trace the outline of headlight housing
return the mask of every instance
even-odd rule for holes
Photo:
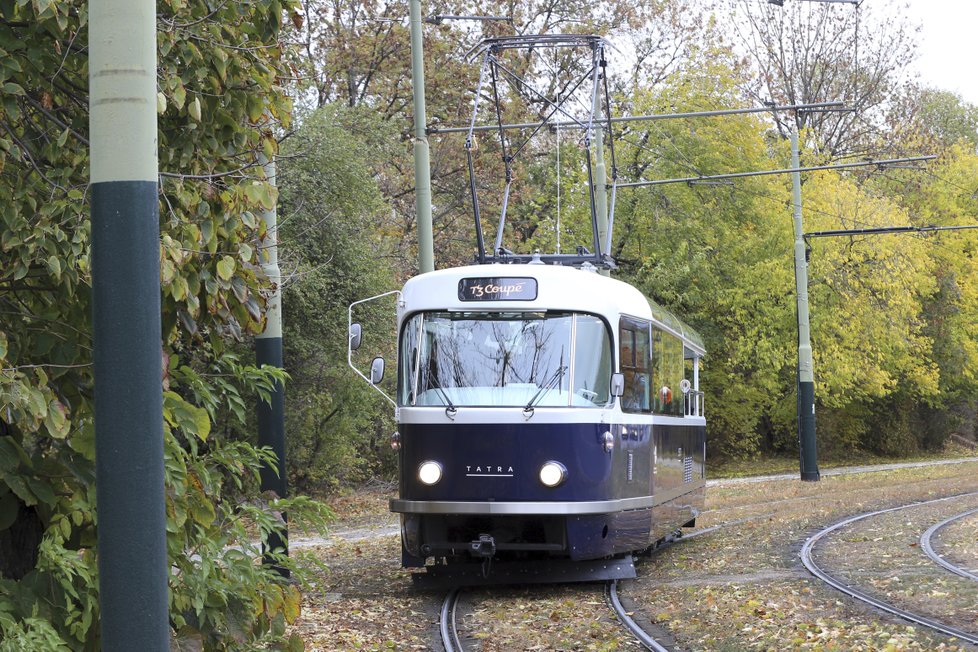
[[[431,486],[437,483],[441,480],[443,473],[443,466],[438,462],[429,460],[421,463],[418,469],[418,478],[423,484]]]
[[[563,483],[567,475],[567,470],[565,466],[559,462],[555,461],[548,461],[542,465],[539,474],[539,478],[542,484],[551,488],[556,487]]]

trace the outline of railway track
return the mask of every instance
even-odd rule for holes
[[[932,537],[939,531],[946,526],[954,522],[967,517],[973,514],[978,513],[978,509],[974,509],[955,515],[932,526],[921,535],[920,540],[920,547],[931,560],[957,575],[974,581],[978,581],[978,575],[960,567],[950,562],[935,552],[932,546]]]
[[[612,580],[606,583],[606,597],[608,602],[620,623],[626,628],[645,649],[655,652],[670,652],[669,648],[662,645],[633,619],[631,617],[620,601],[617,590],[617,580]]]
[[[444,600],[441,608],[439,628],[443,645],[446,652],[463,652],[464,649],[457,631],[456,616],[456,612],[461,592],[461,588],[455,588],[448,593]]]
[[[899,607],[879,599],[833,576],[820,567],[811,556],[818,542],[830,534],[838,531],[852,524],[872,517],[964,497],[978,495],[976,491],[932,500],[916,502],[901,506],[866,513],[843,520],[818,532],[805,541],[801,551],[801,559],[806,568],[816,577],[844,594],[868,604],[884,612],[973,644],[978,644],[978,634],[964,631],[923,615]]]
[[[654,652],[671,652],[669,648],[660,643],[634,620],[622,604],[617,589],[617,580],[610,580],[605,585],[605,596],[608,603],[620,623],[644,649]],[[439,629],[442,643],[445,652],[465,652],[457,627],[457,610],[463,589],[457,588],[450,591],[443,600],[440,615]]]

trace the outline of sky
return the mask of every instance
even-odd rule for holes
[[[975,56],[978,52],[978,3],[974,0],[907,0],[909,5],[908,11],[913,21],[921,25],[919,57],[914,67],[920,75],[920,81],[926,85],[956,92],[969,102],[978,105],[978,69],[975,65]],[[862,0],[871,3],[877,0]]]

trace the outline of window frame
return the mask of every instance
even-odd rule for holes
[[[651,336],[653,321],[621,314],[619,321],[618,330],[619,341],[618,348],[618,371],[624,376],[625,382],[624,392],[620,398],[620,404],[623,412],[639,414],[653,414],[653,399],[651,386],[653,369],[652,364],[653,354]],[[638,339],[643,334],[645,339],[644,350],[647,354],[644,365],[640,365]],[[630,360],[626,362],[624,352],[626,348],[626,332],[629,336]],[[644,389],[641,382],[635,379],[645,378]]]
[[[468,309],[464,310],[446,309],[428,309],[416,311],[406,314],[402,320],[397,340],[397,375],[396,404],[398,408],[434,407],[407,402],[408,393],[405,387],[406,376],[401,367],[404,353],[402,349],[406,331],[417,318],[421,317],[421,323],[417,330],[418,334],[423,333],[425,321],[432,315],[447,313],[499,314],[507,313],[565,313],[573,318],[571,322],[571,343],[572,347],[569,361],[568,378],[573,380],[576,372],[577,322],[578,317],[588,317],[596,319],[604,327],[609,365],[608,385],[606,403],[592,406],[556,406],[548,405],[544,407],[564,407],[578,409],[607,409],[614,405],[614,397],[611,393],[610,385],[616,362],[614,334],[607,318],[603,315],[589,311],[556,309],[543,309],[535,307],[522,310],[506,310],[498,311],[486,309]],[[472,405],[460,404],[456,406],[476,409],[511,408],[521,406],[480,404]],[[414,384],[417,385],[420,365],[414,365],[410,373],[414,375]],[[420,357],[424,338],[419,335],[416,343]]]

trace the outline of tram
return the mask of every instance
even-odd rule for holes
[[[646,550],[682,526],[692,526],[703,505],[705,481],[705,419],[698,375],[704,350],[700,336],[629,284],[602,275],[589,265],[577,267],[539,264],[475,265],[431,272],[411,279],[398,294],[397,431],[391,440],[399,456],[399,490],[389,507],[400,516],[404,567],[492,560],[524,561],[538,559],[593,560]],[[358,345],[361,333],[351,316],[351,345]],[[382,361],[376,359],[372,382],[380,382]]]

